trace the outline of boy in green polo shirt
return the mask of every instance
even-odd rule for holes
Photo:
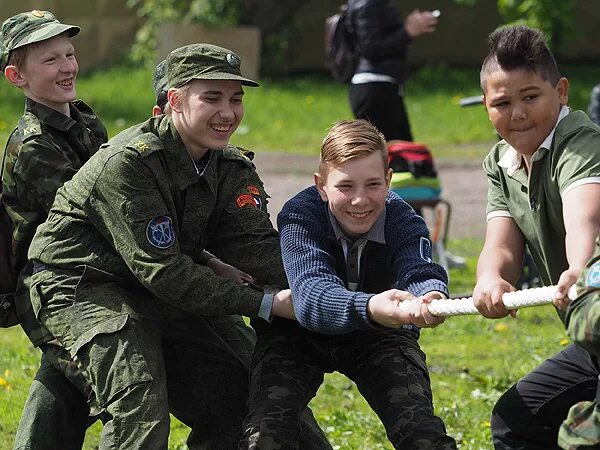
[[[486,240],[478,262],[477,281],[473,296],[477,308],[485,317],[498,318],[508,314],[501,301],[502,293],[513,290],[519,275],[526,245],[533,257],[544,285],[557,284],[559,288],[554,302],[562,319],[568,289],[577,279],[593,252],[595,239],[600,228],[600,130],[582,111],[571,111],[567,106],[569,81],[560,75],[555,61],[540,32],[523,26],[512,26],[498,29],[489,36],[490,51],[483,63],[481,71],[483,98],[490,119],[502,139],[484,160],[484,167],[489,181]],[[599,373],[586,350],[571,344],[558,354],[544,362],[507,391],[496,404],[492,416],[492,433],[496,449],[557,449],[558,430],[570,407],[577,402],[594,398]]]
[[[27,263],[27,250],[38,225],[46,219],[57,189],[74,175],[107,138],[106,128],[90,108],[81,101],[75,101],[75,85],[78,69],[71,38],[79,32],[79,27],[60,23],[50,12],[35,10],[8,18],[2,23],[0,45],[0,66],[7,80],[25,94],[25,112],[7,142],[3,157],[2,193],[4,202],[13,224],[13,252],[24,283],[17,288],[15,299],[17,315],[22,327],[34,345],[44,351],[40,368],[31,386],[15,438],[14,448],[41,449],[79,449],[82,445],[88,421],[89,408],[86,395],[81,393],[89,390],[76,365],[67,363],[62,348],[56,345],[54,337],[35,319],[26,286],[33,265]]]

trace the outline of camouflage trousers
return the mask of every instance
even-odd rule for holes
[[[338,371],[356,383],[359,390],[381,420],[394,447],[400,449],[456,449],[455,440],[446,435],[443,421],[434,415],[429,377],[424,353],[420,350],[415,332],[404,330],[392,330],[357,332],[344,335],[320,335],[290,324],[285,329],[274,327],[259,336],[253,360],[250,388],[249,413],[244,422],[243,448],[260,449],[302,449],[298,442],[299,432],[298,419],[302,410],[316,394],[324,378],[324,373]]]
[[[39,298],[41,320],[80,366],[86,379],[92,387],[95,399],[106,417],[100,445],[102,449],[125,448],[167,449],[170,411],[192,429],[187,442],[190,448],[236,448],[239,440],[242,420],[247,410],[248,366],[254,343],[251,329],[245,325],[240,317],[205,318],[197,317],[159,319],[158,309],[150,296],[128,292],[116,283],[99,282],[103,277],[92,271],[76,276],[72,273],[43,271],[33,275],[32,290]]]
[[[90,416],[90,409],[88,405],[88,399],[91,392],[89,387],[84,387],[85,381],[76,364],[71,363],[68,353],[55,341],[40,345],[43,350],[40,367],[30,387],[27,399],[22,412],[14,443],[14,450],[54,450],[58,448],[66,450],[78,450],[82,448],[87,427],[94,422],[97,416]]]
[[[170,412],[192,429],[187,442],[189,449],[237,449],[242,430],[241,423],[247,412],[249,369],[256,339],[253,330],[238,316],[205,317],[185,315],[154,303],[145,291],[142,295],[128,291],[118,284],[106,281],[106,274],[97,274],[95,269],[87,268],[83,275],[65,271],[43,271],[32,275],[32,295],[41,306],[39,317],[77,363],[93,390],[94,400],[103,410],[104,425],[100,449],[128,448],[159,449],[167,448]],[[308,409],[303,416],[303,449],[332,449]]]

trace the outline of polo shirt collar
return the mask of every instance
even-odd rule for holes
[[[524,159],[522,155],[516,151],[510,144],[507,150],[498,162],[498,166],[507,169],[508,176],[513,177],[518,171],[524,167]],[[538,149],[533,155],[531,161],[534,162],[542,159],[548,152],[551,146],[554,135],[559,122],[569,114],[570,110],[567,106],[563,105],[560,111],[555,125]]]

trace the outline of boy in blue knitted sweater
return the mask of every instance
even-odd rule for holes
[[[430,382],[424,354],[418,345],[419,327],[436,327],[443,319],[430,316],[426,304],[435,298],[445,297],[447,290],[447,275],[441,267],[431,262],[431,247],[425,222],[399,197],[388,191],[391,174],[388,163],[385,139],[372,125],[363,120],[337,122],[331,129],[322,144],[319,172],[315,174],[315,186],[306,189],[287,202],[278,217],[283,259],[291,290],[298,322],[277,319],[259,331],[253,362],[249,406],[242,447],[257,448],[298,448],[298,428],[300,413],[315,395],[327,372],[339,371],[352,380],[381,420],[395,448],[456,449],[455,440],[447,436],[442,420],[434,415]],[[403,312],[397,305],[418,295],[408,312]]]

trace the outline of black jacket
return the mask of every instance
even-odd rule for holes
[[[408,47],[413,40],[405,30],[397,9],[390,0],[348,0],[350,19],[352,23],[359,52],[361,56],[356,73],[369,72],[391,76],[401,83],[406,79],[407,73],[405,61]]]

